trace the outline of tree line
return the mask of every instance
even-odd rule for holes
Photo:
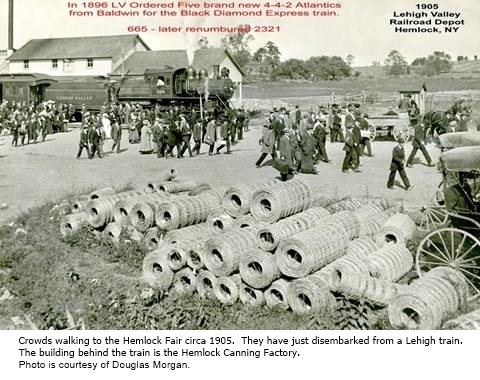
[[[344,58],[337,56],[313,56],[307,59],[292,58],[282,61],[280,49],[276,46],[274,42],[270,41],[252,53],[249,45],[255,38],[249,33],[238,32],[225,35],[221,40],[221,46],[227,49],[242,69],[248,73],[248,66],[252,64],[263,64],[265,68],[265,73],[272,79],[329,80],[335,80],[353,76],[358,77],[361,73],[352,69],[355,57],[350,54]],[[391,50],[384,61],[384,65],[387,75],[392,76],[410,75],[412,72],[417,75],[434,76],[451,71],[454,61],[450,55],[442,51],[436,51],[425,57],[418,57],[409,64],[403,55],[397,50]],[[209,48],[207,37],[202,37],[199,41],[200,48]],[[468,61],[468,56],[457,56],[457,62]],[[239,25],[239,30],[249,30],[248,24]],[[380,61],[373,61],[372,66],[380,66]],[[478,59],[476,54],[474,60]]]

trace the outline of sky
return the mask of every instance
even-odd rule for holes
[[[402,0],[330,0],[342,4],[338,17],[218,17],[212,18],[186,17],[72,17],[68,15],[67,0],[15,0],[15,20],[14,40],[15,48],[19,48],[29,40],[35,38],[128,34],[128,25],[147,25],[150,29],[160,26],[217,26],[222,25],[233,26],[246,23],[253,25],[275,25],[280,27],[280,32],[268,33],[253,33],[254,39],[249,46],[252,52],[272,40],[279,48],[282,54],[282,59],[295,58],[305,59],[312,56],[325,55],[337,55],[345,58],[349,53],[355,57],[354,66],[369,66],[374,61],[383,61],[391,50],[396,49],[410,62],[417,57],[427,56],[434,51],[444,51],[455,58],[459,55],[472,57],[476,54],[480,56],[480,0],[436,0],[441,12],[461,12],[459,19],[464,19],[464,24],[457,33],[427,34],[407,34],[395,33],[388,23],[394,12],[416,11],[415,5],[421,1]],[[154,50],[195,48],[198,40],[202,35],[206,35],[211,45],[218,45],[222,35],[211,33],[163,33],[155,32],[139,33],[146,43]],[[0,0],[0,49],[7,49],[7,8],[8,0]],[[270,0],[215,0],[221,3],[241,2],[246,3],[275,3]],[[170,0],[138,0],[137,3],[170,3]],[[186,0],[190,3],[203,2],[200,0]],[[294,9],[272,9],[285,11]],[[292,1],[293,6],[300,2]],[[288,2],[281,0],[284,5]],[[83,0],[75,2],[81,4]],[[309,3],[323,3],[323,1]]]

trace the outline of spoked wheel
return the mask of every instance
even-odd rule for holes
[[[393,133],[394,139],[398,141],[398,140],[401,136],[405,141],[409,141],[409,139],[413,136],[414,132],[413,128],[411,127],[407,124],[399,124],[401,123],[394,125],[392,133]]]
[[[439,201],[443,198],[438,194],[440,189],[432,185],[420,184],[409,189],[403,200],[403,206],[404,212],[410,216],[415,222],[421,231],[429,231],[438,227],[446,224],[448,220],[448,214],[444,204]]]
[[[431,269],[438,266],[449,266],[461,272],[465,277],[470,289],[470,296],[473,297],[480,295],[480,240],[470,233],[456,228],[442,228],[428,234],[421,242],[417,250],[416,259],[416,271],[419,276]]]

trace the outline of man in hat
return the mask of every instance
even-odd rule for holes
[[[278,147],[279,149],[280,160],[280,164],[276,168],[280,171],[281,175],[282,181],[286,181],[289,173],[293,173],[293,168],[294,168],[292,147],[290,143],[289,136],[289,130],[283,129],[281,133],[282,135],[280,138]]]
[[[272,158],[275,159],[275,138],[273,130],[273,126],[271,124],[263,127],[262,134],[262,138],[258,141],[261,146],[261,155],[256,163],[256,168],[260,168],[263,161],[267,156],[269,154],[271,154]]]
[[[306,132],[309,125],[308,120],[308,114],[304,114],[300,121],[298,125],[298,133],[301,139],[303,136]]]
[[[88,139],[91,145],[90,159],[93,159],[96,152],[99,159],[103,158],[101,152],[101,147],[102,139],[100,127],[100,123],[97,119],[95,126],[90,130],[89,134]]]
[[[405,170],[404,165],[405,159],[405,155],[404,144],[405,140],[402,136],[398,140],[398,144],[393,148],[392,155],[392,159],[390,167],[390,173],[387,184],[387,188],[393,189],[395,177],[398,170],[398,172],[403,182],[406,190],[410,189],[410,183]]]
[[[84,148],[85,148],[87,152],[87,156],[90,157],[90,150],[88,140],[88,133],[89,133],[87,125],[83,125],[81,128],[79,145],[79,149],[77,155],[77,159],[79,159]]]
[[[113,113],[110,114],[111,131],[111,135],[113,142],[112,148],[111,151],[113,152],[116,147],[116,153],[120,153],[120,146],[122,134],[122,131],[120,123],[120,118]]]
[[[352,134],[353,125],[349,124],[346,130],[345,139],[343,150],[345,151],[345,155],[344,160],[342,166],[342,172],[344,173],[349,172],[350,169],[356,170],[355,165],[355,150],[353,140],[353,132]]]
[[[321,159],[323,161],[327,163],[330,162],[327,154],[325,145],[326,143],[326,138],[327,134],[326,129],[326,120],[324,116],[316,116],[316,121],[314,127],[313,136],[315,140],[315,145],[317,150],[317,154],[315,158],[317,162]]]
[[[312,125],[308,125],[307,129],[303,136],[301,136],[300,147],[301,145],[302,155],[300,167],[300,172],[308,174],[317,174],[317,171],[314,166],[315,142],[312,132],[313,127]]]
[[[420,149],[424,156],[427,162],[427,166],[432,166],[432,161],[427,150],[425,146],[426,141],[426,137],[423,123],[418,122],[417,118],[415,126],[415,131],[414,136],[412,142],[412,146],[413,148],[408,158],[407,163],[407,167],[412,167],[413,161],[418,150]]]
[[[331,135],[331,142],[333,143],[338,141],[343,142],[345,141],[345,137],[343,136],[342,125],[342,120],[339,114],[339,110],[338,107],[333,107],[332,105]]]
[[[352,131],[352,138],[354,149],[354,153],[353,157],[354,167],[357,168],[360,166],[361,144],[361,134],[360,125],[357,119],[361,114],[359,110],[356,110],[354,113],[355,117],[353,126]]]

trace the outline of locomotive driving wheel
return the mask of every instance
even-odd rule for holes
[[[438,187],[425,184],[418,184],[409,189],[403,200],[403,208],[405,213],[408,214],[417,225],[420,230],[426,232],[438,227],[446,224],[448,220],[448,214],[444,202],[441,202],[443,195]]]
[[[462,273],[468,283],[471,297],[477,297],[480,293],[480,240],[470,233],[456,228],[441,228],[426,235],[419,245],[416,254],[416,271],[419,276],[431,269],[438,266],[449,266],[457,270]]]

